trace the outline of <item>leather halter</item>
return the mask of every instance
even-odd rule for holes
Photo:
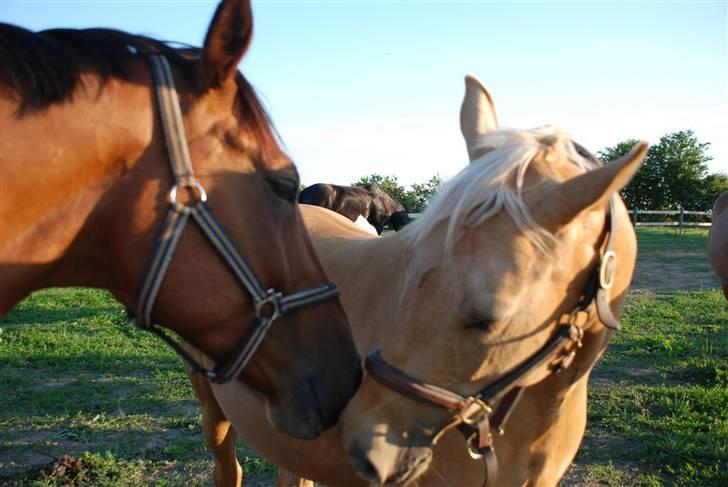
[[[456,428],[465,436],[470,456],[475,459],[483,458],[485,470],[484,486],[495,485],[497,474],[497,460],[493,446],[492,429],[502,436],[505,424],[521,396],[524,388],[514,385],[529,372],[548,363],[552,373],[557,373],[571,366],[584,334],[584,325],[588,323],[595,303],[597,317],[605,327],[617,330],[620,326],[609,305],[608,291],[612,286],[617,254],[613,251],[616,227],[615,196],[609,200],[609,216],[605,249],[597,266],[587,284],[582,297],[568,317],[542,347],[510,371],[475,394],[466,397],[449,390],[420,381],[388,363],[381,357],[379,349],[367,354],[364,364],[368,375],[383,385],[410,398],[450,411],[454,416],[452,421],[434,436],[433,446],[446,431]]]
[[[194,176],[186,140],[178,98],[169,64],[163,55],[153,54],[147,56],[151,66],[171,167],[175,182],[169,193],[170,206],[165,220],[159,232],[139,285],[137,305],[134,313],[130,313],[130,319],[141,328],[155,333],[175,350],[189,365],[193,372],[199,372],[213,382],[224,383],[236,378],[250,361],[274,321],[283,316],[310,306],[335,299],[340,294],[334,283],[286,295],[273,289],[265,287],[258,275],[206,203],[207,197],[205,190]],[[226,363],[216,365],[212,370],[203,367],[161,328],[152,322],[152,310],[186,223],[190,216],[196,221],[202,232],[252,297],[255,310],[255,317]],[[178,202],[176,196],[179,189],[187,189],[196,198],[191,203],[185,204]]]

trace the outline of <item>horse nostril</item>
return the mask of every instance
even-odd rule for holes
[[[375,466],[371,462],[369,459],[365,449],[361,447],[358,443],[354,443],[349,451],[349,455],[352,466],[357,473],[371,484],[376,485],[382,485],[384,480]]]
[[[383,481],[380,476],[377,470],[367,458],[354,457],[350,460],[355,471],[362,477],[370,483],[376,485],[382,485]]]

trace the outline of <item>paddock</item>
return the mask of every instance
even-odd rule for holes
[[[200,410],[179,361],[165,345],[128,325],[123,309],[105,292],[67,287],[34,293],[0,322],[0,485],[209,485],[213,462],[201,435]],[[589,423],[583,446],[561,485],[728,485],[725,436],[728,423],[728,377],[724,360],[728,353],[728,307],[706,257],[707,228],[684,229],[639,227],[637,231],[640,248],[636,272],[622,324],[590,382]],[[246,486],[274,485],[274,467],[239,442],[238,456],[246,472]]]

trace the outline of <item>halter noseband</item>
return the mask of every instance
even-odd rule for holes
[[[163,55],[151,54],[148,58],[153,76],[171,167],[176,182],[169,193],[170,207],[152,250],[139,286],[137,307],[131,319],[141,328],[155,333],[175,350],[189,365],[193,372],[199,372],[213,382],[224,383],[236,378],[250,361],[274,321],[279,318],[307,307],[334,299],[340,294],[334,283],[284,296],[281,292],[266,288],[250,263],[245,257],[206,203],[207,197],[205,190],[194,176],[186,141],[180,107],[169,63]],[[158,294],[186,223],[191,215],[204,234],[251,296],[254,304],[255,317],[231,356],[226,363],[217,365],[211,370],[203,367],[161,328],[153,323],[151,314]],[[177,189],[188,189],[196,199],[188,205],[177,201]]]
[[[613,251],[616,226],[615,197],[609,200],[609,215],[606,246],[600,262],[587,284],[582,297],[566,320],[541,348],[501,377],[473,395],[466,397],[449,390],[420,381],[388,363],[381,357],[379,349],[367,354],[364,364],[368,375],[383,385],[410,398],[450,411],[454,416],[452,421],[434,436],[433,445],[447,431],[456,428],[465,436],[470,456],[475,459],[482,458],[485,466],[485,486],[495,485],[497,474],[497,460],[493,446],[492,429],[502,436],[505,424],[525,389],[514,384],[534,369],[550,363],[551,373],[557,373],[571,366],[584,335],[584,325],[588,323],[595,302],[597,317],[605,327],[617,330],[620,326],[609,305],[608,290],[612,286],[617,254]]]

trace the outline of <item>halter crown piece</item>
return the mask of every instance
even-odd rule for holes
[[[284,296],[281,292],[266,288],[250,263],[240,251],[207,204],[207,194],[194,175],[187,146],[179,103],[169,63],[163,55],[149,54],[148,58],[153,76],[171,167],[175,182],[169,193],[170,206],[165,220],[159,232],[140,282],[136,310],[130,317],[140,328],[153,332],[168,344],[189,364],[193,371],[204,374],[206,378],[217,383],[225,383],[237,377],[249,362],[275,320],[283,316],[310,306],[335,299],[340,294],[334,283]],[[187,221],[191,215],[203,233],[252,297],[256,317],[245,331],[239,344],[226,363],[217,365],[211,370],[205,368],[191,357],[186,351],[161,328],[152,322],[152,311],[158,294]],[[188,189],[196,197],[192,203],[184,204],[177,201],[178,189]]]
[[[581,298],[566,320],[540,349],[504,375],[477,393],[467,397],[446,389],[420,381],[388,363],[382,358],[379,350],[374,350],[367,355],[364,364],[367,374],[383,385],[412,399],[445,409],[453,414],[453,420],[434,436],[433,445],[447,431],[456,428],[464,435],[470,456],[474,459],[482,459],[485,467],[484,487],[496,485],[498,463],[493,444],[492,429],[500,435],[504,434],[504,426],[523,392],[523,388],[515,384],[529,372],[545,364],[550,364],[552,373],[557,373],[571,366],[584,334],[584,325],[588,323],[596,302],[596,316],[603,325],[609,329],[618,330],[620,326],[609,305],[608,292],[612,285],[616,262],[616,254],[613,250],[616,226],[615,201],[613,196],[609,202],[608,236],[606,246],[598,265],[588,282]]]

